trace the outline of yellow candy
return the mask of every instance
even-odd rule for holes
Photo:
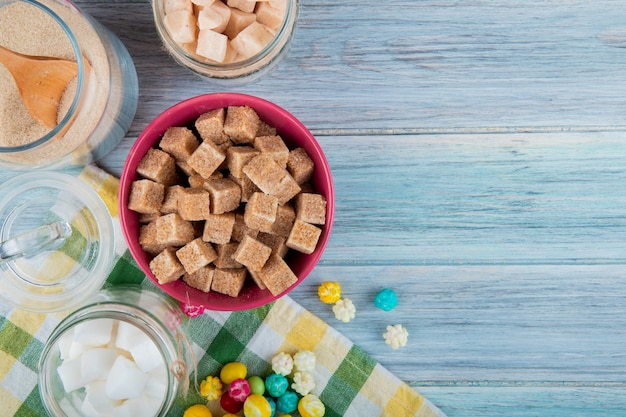
[[[301,398],[298,404],[298,410],[302,417],[320,417],[324,416],[325,412],[325,406],[318,397],[312,394],[308,394]]]
[[[327,304],[333,304],[338,301],[341,297],[341,289],[339,283],[335,282],[331,282],[325,281],[327,282],[322,282],[318,289],[318,295],[321,301]]]
[[[201,404],[197,404],[190,407],[184,412],[183,417],[212,417],[212,413],[211,412],[205,405]]]
[[[220,378],[224,384],[228,384],[232,383],[235,379],[245,379],[247,374],[247,370],[246,366],[242,363],[238,362],[232,362],[225,364],[220,373]]]
[[[270,417],[272,413],[272,409],[270,403],[261,395],[256,394],[252,394],[246,398],[243,408],[244,414],[245,417]]]
[[[204,397],[209,401],[219,399],[222,394],[222,384],[219,378],[214,376],[207,376],[206,379],[201,381],[200,386],[200,395]]]

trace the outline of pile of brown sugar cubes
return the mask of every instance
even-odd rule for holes
[[[315,250],[326,219],[326,198],[315,192],[310,182],[314,169],[314,163],[303,147],[289,149],[276,130],[260,119],[255,110],[247,106],[231,106],[210,111],[198,117],[192,126],[170,127],[165,131],[157,147],[150,148],[135,169],[140,178],[132,182],[128,207],[140,214],[139,245],[152,256],[150,269],[161,285],[180,279],[193,288],[206,292],[213,291],[235,297],[240,293],[248,276],[262,289],[268,289],[275,297],[297,282],[297,277],[283,258],[290,249],[307,254]]]

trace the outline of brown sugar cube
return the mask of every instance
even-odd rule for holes
[[[242,242],[241,241],[245,235],[255,238],[258,235],[259,231],[255,229],[250,228],[245,224],[244,215],[241,213],[235,213],[235,222],[232,233],[231,240],[238,242]]]
[[[256,112],[251,108],[247,106],[229,106],[227,109],[224,125],[224,131],[235,144],[240,144],[253,143],[256,136],[260,120]]]
[[[309,156],[305,149],[300,147],[289,152],[289,156],[287,162],[287,169],[288,171],[296,181],[300,185],[310,180],[312,177],[314,170],[314,162]]]
[[[220,179],[210,179],[205,182],[204,187],[209,193],[211,197],[211,210],[213,214],[219,214],[235,210],[239,207],[241,200],[241,187],[235,182],[227,178],[222,178]]]
[[[255,275],[262,281],[272,294],[274,296],[279,295],[291,286],[297,281],[297,277],[282,258],[272,254],[261,270],[255,271]]]
[[[217,258],[217,254],[212,245],[204,241],[200,238],[197,238],[176,251],[176,255],[188,274],[192,274],[201,268],[212,262]]]
[[[183,275],[182,280],[191,287],[207,293],[210,291],[213,278],[214,274],[216,268],[212,265],[203,266],[192,274],[186,273]]]
[[[297,194],[300,190],[299,186],[290,174],[268,155],[261,153],[252,159],[242,170],[260,190],[267,194],[277,196],[280,205],[287,202]]]
[[[195,238],[194,229],[192,223],[183,219],[177,212],[160,216],[155,222],[157,231],[156,234],[156,239],[157,243],[175,247],[180,247],[191,241]]]
[[[248,270],[248,272],[250,276],[255,283],[261,290],[265,290],[267,288],[261,279],[257,271]]]
[[[220,214],[210,214],[206,219],[202,236],[203,240],[209,242],[217,244],[224,244],[230,242],[235,221],[235,214],[231,212]]]
[[[176,164],[179,169],[188,177],[192,176],[193,175],[198,175],[196,171],[185,161],[177,161]]]
[[[183,189],[183,187],[179,185],[173,185],[165,188],[165,193],[162,205],[161,204],[160,212],[164,214],[174,213],[178,211],[178,195],[179,191]]]
[[[206,180],[206,179],[201,176],[197,174],[189,176],[188,181],[190,187],[193,188],[204,189],[204,184]]]
[[[301,192],[306,193],[315,193],[315,191],[313,186],[310,182],[306,182],[300,185],[301,189]]]
[[[294,199],[295,203],[296,219],[312,224],[323,225],[325,224],[326,216],[326,209],[327,203],[325,197],[319,194],[309,193],[299,193]]]
[[[241,268],[243,265],[233,259],[233,255],[239,246],[239,242],[227,242],[229,243],[215,245],[215,249],[217,253],[218,257],[212,262],[216,267],[224,269],[235,268]]]
[[[225,142],[228,140],[228,136],[223,131],[225,116],[225,108],[219,108],[205,113],[199,116],[195,123],[195,126],[203,141],[211,141],[216,144],[220,144]]]
[[[271,126],[262,120],[260,120],[257,131],[257,136],[270,136],[275,135],[277,134],[277,130],[275,127]]]
[[[262,268],[272,252],[271,248],[265,245],[253,238],[245,235],[233,255],[233,259],[245,266],[252,271],[257,271]]]
[[[185,127],[169,127],[165,132],[159,144],[160,148],[172,156],[176,162],[182,161],[186,161],[197,148],[199,144],[199,142],[194,133],[189,129]]]
[[[161,252],[150,261],[149,267],[159,284],[166,284],[177,280],[184,274],[184,269],[175,254],[176,250],[175,248],[169,247]]]
[[[229,174],[229,178],[235,182],[240,186],[242,192],[241,197],[241,202],[245,203],[245,202],[249,201],[250,197],[256,192],[260,192],[260,190],[245,174],[242,178],[237,178]]]
[[[167,246],[157,242],[157,238],[156,237],[157,233],[156,222],[154,221],[141,226],[139,230],[139,234],[138,241],[143,250],[149,254],[154,256],[164,250]]]
[[[296,216],[294,207],[289,204],[278,205],[276,216],[276,219],[274,223],[267,232],[286,238],[288,237],[290,233],[294,223]]]
[[[211,215],[211,200],[209,192],[204,189],[198,188],[182,188],[178,193],[178,212],[183,219],[191,221],[195,221],[204,220]]]
[[[176,172],[176,162],[172,156],[161,150],[153,148],[150,148],[137,165],[136,172],[144,178],[166,185],[166,186],[175,184],[178,180]]]
[[[281,236],[269,233],[259,232],[256,238],[258,241],[272,249],[272,254],[279,256],[284,258],[287,253],[289,249],[286,245],[286,237]]]
[[[143,224],[147,224],[157,219],[162,214],[158,213],[150,213],[146,214],[144,213],[140,213],[138,217],[138,219],[139,223]]]
[[[246,268],[231,268],[225,269],[217,268],[214,273],[211,288],[213,291],[233,297],[237,297],[243,287],[247,273]]]
[[[129,196],[128,208],[136,212],[146,214],[159,213],[164,196],[165,186],[161,184],[148,179],[135,180],[131,185],[131,190]]]
[[[246,225],[250,228],[262,231],[268,231],[275,221],[278,207],[278,200],[276,197],[260,192],[258,192],[253,194],[246,204],[244,212],[244,220]]]
[[[206,179],[210,178],[220,165],[225,161],[226,157],[225,153],[216,145],[212,141],[207,141],[200,144],[187,161],[188,164],[200,175]]]
[[[289,236],[287,239],[286,245],[290,248],[306,254],[310,254],[314,251],[322,231],[320,228],[305,222],[298,220],[296,220]]]
[[[259,136],[254,139],[254,148],[269,155],[282,167],[286,167],[290,151],[280,136],[276,135],[270,136]]]
[[[246,177],[242,170],[245,165],[254,157],[259,154],[259,151],[254,148],[250,146],[233,146],[227,149],[226,156],[227,168],[232,176],[239,178]]]

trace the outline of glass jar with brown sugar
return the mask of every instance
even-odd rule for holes
[[[121,41],[111,32],[68,0],[0,0],[0,46],[12,53],[35,57],[45,63],[51,58],[65,59],[76,66],[76,75],[63,85],[61,97],[56,102],[56,114],[51,123],[44,123],[32,113],[20,91],[20,78],[3,62],[0,69],[0,165],[12,169],[21,170],[37,168],[57,169],[70,165],[83,165],[93,162],[111,151],[124,137],[135,115],[138,96],[137,76],[132,59]]]

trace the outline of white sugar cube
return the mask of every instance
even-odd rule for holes
[[[206,30],[200,30],[199,33],[197,42],[196,53],[199,55],[217,62],[223,62],[226,54],[228,39],[226,35],[208,29]]]
[[[113,319],[106,319],[102,318],[79,323],[74,328],[74,342],[84,345],[91,346],[101,346],[105,345],[110,341],[113,324]]]
[[[84,386],[86,382],[83,380],[81,362],[80,358],[74,358],[76,359],[67,360],[63,361],[61,365],[57,368],[57,372],[65,390],[68,393],[73,391]]]
[[[274,36],[266,26],[256,22],[254,22],[241,31],[231,42],[232,47],[244,58],[248,58],[258,53],[272,40]]]
[[[108,398],[115,400],[120,400],[134,398],[138,397],[144,389],[148,379],[148,375],[137,368],[136,364],[125,357],[120,355],[116,359],[108,375],[105,387]]]
[[[141,340],[142,337],[146,337],[144,332],[137,327],[124,321],[120,321],[118,325],[117,333],[116,338],[116,347],[124,350],[129,351],[132,346],[136,345],[138,340]]]
[[[215,1],[209,6],[204,8],[198,12],[197,22],[200,30],[210,29],[221,34],[226,29],[231,15],[231,9],[220,1]]]
[[[277,31],[280,27],[284,19],[286,10],[284,6],[286,2],[281,2],[279,7],[273,7],[273,2],[259,2],[256,11],[256,20],[260,23],[265,25],[270,28]]]
[[[85,351],[80,357],[81,363],[82,380],[86,383],[106,378],[118,355],[118,353],[115,349],[99,348],[94,348]]]
[[[161,366],[148,373],[148,381],[145,388],[144,393],[147,396],[151,398],[150,401],[157,402],[163,399],[167,390],[168,383],[167,370],[165,366]]]
[[[60,357],[63,360],[70,359],[70,349],[73,342],[74,334],[74,330],[75,329],[71,328],[61,336],[58,341],[58,345]]]
[[[164,0],[164,10],[166,14],[178,10],[185,10],[191,12],[192,10],[192,4],[190,0]]]
[[[196,39],[196,17],[192,12],[185,10],[175,10],[165,15],[163,20],[164,24],[174,41],[178,43],[185,43],[194,42]]]
[[[121,401],[110,400],[106,395],[105,386],[105,381],[95,381],[85,386],[85,392],[86,392],[84,400],[81,406],[81,411],[85,416],[92,417],[114,415],[113,412],[115,407],[120,405]]]
[[[137,366],[140,370],[147,373],[160,366],[164,366],[165,362],[161,354],[154,341],[145,334],[144,333],[142,338],[136,340],[136,344],[130,347],[129,351]]]
[[[126,401],[120,406],[115,409],[114,417],[153,417],[158,411],[160,407],[160,402],[154,400],[144,396],[139,397],[134,399],[130,399]]]

